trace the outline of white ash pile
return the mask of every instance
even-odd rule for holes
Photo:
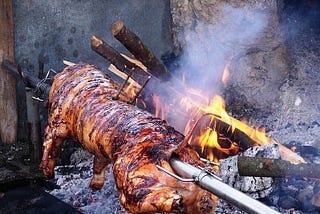
[[[261,199],[266,197],[276,190],[276,183],[274,179],[270,177],[260,177],[244,176],[240,176],[238,172],[238,155],[236,156],[230,157],[220,161],[220,176],[226,184],[230,185],[234,188],[243,192],[255,199]],[[241,154],[242,155],[252,157],[259,157],[272,158],[279,159],[280,157],[278,146],[274,144],[270,144],[263,146],[258,146],[250,148]],[[234,212],[240,213],[244,213],[237,208],[227,204],[223,200],[219,200],[216,212],[225,212],[227,207]]]
[[[260,177],[244,176],[240,176],[238,172],[238,155],[220,161],[220,176],[223,180],[226,183],[234,188],[239,190],[250,195],[254,199],[264,198],[268,195],[275,190],[275,183],[273,178],[269,177]],[[263,146],[258,146],[250,148],[240,155],[246,156],[253,157],[261,157],[279,159],[280,155],[278,147],[276,144],[270,144]]]
[[[124,214],[128,212],[121,206],[118,198],[118,194],[112,172],[112,164],[109,165],[105,177],[105,183],[102,189],[98,191],[91,190],[89,186],[93,173],[92,169],[93,163],[93,155],[82,149],[78,149],[70,158],[71,165],[63,166],[57,166],[55,169],[56,177],[54,182],[61,187],[50,192],[54,196],[67,203],[84,213],[111,213]],[[301,178],[280,178],[262,177],[240,176],[238,172],[238,156],[234,156],[220,161],[220,176],[224,182],[236,189],[237,189],[264,203],[268,206],[283,213],[293,213],[297,214],[304,213],[318,213],[319,209],[311,204],[311,199],[314,195],[313,191],[314,181]],[[280,159],[278,146],[270,143],[269,145],[259,146],[251,148],[241,154],[242,156],[257,157]],[[246,213],[222,200],[219,200],[215,213],[234,213],[243,214]]]
[[[110,164],[106,170],[105,183],[102,189],[98,191],[91,190],[89,186],[93,173],[92,166],[93,168],[93,155],[84,150],[78,149],[70,158],[71,165],[65,166],[59,166],[55,167],[55,183],[60,186],[60,189],[55,189],[49,193],[78,209],[81,212],[91,214],[95,213],[116,214],[123,214],[127,213],[123,207],[121,206],[118,198],[118,194],[112,172],[112,165]]]

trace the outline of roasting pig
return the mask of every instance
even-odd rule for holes
[[[188,144],[174,152],[185,137],[164,121],[147,112],[127,103],[130,99],[123,91],[117,100],[113,100],[119,89],[120,85],[113,81],[103,72],[93,65],[80,63],[73,66],[69,66],[55,76],[48,99],[49,117],[45,131],[44,150],[40,167],[47,178],[52,178],[54,174],[54,165],[64,139],[69,136],[82,145],[86,149],[94,155],[93,177],[89,186],[94,189],[101,189],[104,183],[106,166],[113,162],[113,171],[121,203],[129,212],[138,213],[168,212],[173,213],[213,213],[216,205],[216,197],[192,183],[180,181],[155,167],[158,165],[173,172],[168,160],[174,155],[183,161],[196,166],[203,166],[198,154]]]

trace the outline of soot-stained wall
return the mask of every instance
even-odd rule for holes
[[[116,21],[121,20],[134,32],[141,38],[144,42],[155,54],[159,58],[164,54],[171,51],[172,47],[172,43],[170,29],[171,18],[169,0],[122,0],[124,1],[112,0],[105,1],[97,0],[67,0],[63,1],[31,0],[22,1],[14,0],[15,46],[15,62],[20,64],[22,68],[31,72],[37,75],[38,65],[39,60],[45,63],[45,71],[51,68],[55,70],[60,71],[64,66],[61,60],[66,59],[70,61],[77,62],[82,61],[97,65],[103,70],[107,70],[108,62],[93,51],[90,46],[90,37],[94,35],[101,37],[110,45],[121,52],[128,53],[125,49],[112,35],[109,29],[110,24]],[[24,87],[23,83],[19,81],[18,86],[19,124],[19,138],[23,140],[26,136],[25,131],[25,116],[26,118]],[[45,111],[41,110],[44,123],[46,119]]]

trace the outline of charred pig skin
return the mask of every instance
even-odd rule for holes
[[[49,118],[46,126],[43,155],[40,167],[46,177],[50,178],[54,177],[54,165],[64,139],[69,135],[86,149],[94,155],[94,174],[90,184],[92,189],[101,189],[104,183],[106,166],[113,161],[113,171],[121,204],[131,213],[151,213],[158,212],[181,213],[213,213],[216,205],[216,197],[192,183],[181,182],[155,167],[159,165],[173,172],[169,160],[174,151],[185,137],[164,121],[147,112],[126,103],[130,99],[122,92],[117,100],[113,100],[120,86],[95,66],[86,64],[78,64],[66,68],[55,76],[53,84],[50,91],[48,104],[49,110]],[[197,152],[187,145],[184,149],[179,149],[179,159],[194,165],[202,165]]]

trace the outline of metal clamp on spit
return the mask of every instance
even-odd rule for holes
[[[273,214],[280,214],[278,212],[265,205],[259,201],[252,198],[242,192],[237,190],[233,188],[221,181],[221,178],[215,175],[205,167],[200,169],[193,166],[178,159],[174,157],[170,159],[170,164],[173,169],[177,174],[175,174],[167,170],[160,166],[156,167],[183,182],[193,182],[202,188],[214,194],[218,197],[225,200],[231,204],[239,208],[248,213],[257,214],[266,214],[264,213]]]
[[[124,81],[118,90],[116,94],[113,98],[113,100],[118,100],[120,95],[123,90],[125,86],[128,82],[129,80],[132,76],[134,72],[134,69],[131,69],[129,73]],[[135,94],[133,98],[128,103],[128,104],[135,105],[136,102],[138,97],[139,97],[142,91],[146,86],[150,80],[151,78],[151,76],[148,76],[144,83],[141,87]]]
[[[36,85],[33,91],[33,93],[37,96],[32,96],[32,100],[33,99],[40,102],[44,102],[44,100],[40,98],[41,90],[42,86],[46,84],[47,84],[48,79],[49,80],[53,80],[51,79],[53,78],[49,77],[51,73],[52,73],[56,74],[57,72],[55,70],[51,69],[49,69],[46,74],[46,76],[39,81]]]
[[[42,84],[45,84],[47,81],[53,79],[49,77],[51,73],[51,72],[55,74],[57,73],[55,70],[51,69],[49,69],[46,74],[46,76],[37,83],[35,87],[34,92],[37,93],[41,91],[40,89]]]

